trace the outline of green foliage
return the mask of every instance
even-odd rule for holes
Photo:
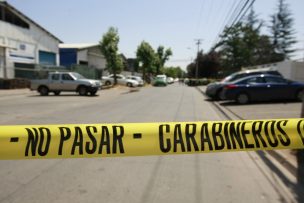
[[[156,73],[159,74],[161,69],[164,67],[165,62],[169,60],[169,57],[173,54],[171,49],[169,48],[165,50],[164,46],[160,46],[157,48],[156,57],[156,69],[157,67]]]
[[[279,0],[276,13],[271,16],[271,24],[270,28],[272,43],[275,49],[275,52],[280,55],[284,59],[289,59],[293,52],[296,50],[292,48],[292,45],[296,43],[295,37],[294,36],[295,32],[293,28],[292,29],[293,23],[293,19],[289,10],[288,5],[285,1],[286,0]]]
[[[102,39],[99,43],[99,47],[107,62],[107,68],[110,72],[114,74],[114,83],[117,84],[116,75],[116,74],[120,73],[123,68],[123,62],[121,57],[118,53],[118,48],[119,38],[118,31],[115,27],[110,27],[108,31],[103,35]]]
[[[148,42],[142,41],[140,45],[138,47],[136,52],[137,60],[140,63],[142,63],[141,67],[140,67],[143,73],[143,79],[147,80],[146,73],[147,73],[150,75],[154,74],[156,71],[156,66],[155,66],[157,58],[155,52],[151,46]]]
[[[181,78],[184,77],[185,73],[180,67],[166,67],[162,69],[160,73],[165,74],[169,77],[177,78]]]
[[[217,75],[220,63],[219,59],[219,55],[217,52],[213,51],[204,55],[203,52],[199,52],[198,56],[195,62],[188,65],[187,68],[188,77],[193,78],[195,77],[197,62],[198,64],[198,77],[201,78],[215,78]]]
[[[244,21],[238,23],[231,27],[226,27],[221,36],[221,41],[213,47],[211,53],[205,55],[201,53],[198,55],[196,61],[188,65],[187,69],[188,75],[190,78],[195,76],[196,64],[198,64],[198,73],[199,77],[215,77],[220,75],[220,73],[225,75],[239,70],[243,67],[271,63],[281,61],[285,59],[288,59],[293,52],[292,45],[296,42],[294,38],[294,32],[292,28],[293,22],[285,0],[278,0],[279,2],[277,12],[271,16],[271,35],[260,34],[260,31],[263,25],[263,21],[260,21],[252,8],[250,12]]]
[[[237,23],[237,24],[229,28],[225,28],[220,41],[216,46],[219,50],[221,57],[220,64],[222,71],[228,74],[239,70],[243,67],[275,62],[284,60],[288,54],[292,52],[290,48],[294,40],[288,41],[289,38],[283,38],[283,33],[287,34],[286,30],[284,31],[278,23],[273,22],[272,37],[260,34],[260,30],[263,24],[257,17],[253,9],[252,9],[245,21]],[[285,11],[285,14],[277,14],[271,19],[275,20],[278,19],[288,22],[292,21],[292,19],[284,20],[288,16]],[[287,7],[284,3],[281,7],[282,12]],[[283,2],[283,0],[278,1]]]

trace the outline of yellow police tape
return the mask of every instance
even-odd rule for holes
[[[304,119],[275,119],[273,120],[252,120],[236,121],[176,122],[109,124],[53,125],[0,126],[0,159],[67,158],[94,157],[135,156],[196,153],[259,150],[282,149],[297,149],[304,148]]]

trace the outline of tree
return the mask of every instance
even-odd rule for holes
[[[202,51],[198,53],[198,56],[195,62],[188,65],[187,67],[188,77],[193,78],[191,77],[195,77],[196,67],[197,62],[198,64],[198,77],[201,78],[214,78],[217,76],[219,67],[220,66],[219,55],[217,52],[213,51],[210,52],[204,55]]]
[[[178,78],[182,78],[184,75],[185,74],[183,70],[179,67],[165,67],[162,72],[162,73],[167,75],[169,77]]]
[[[256,30],[259,32],[260,28],[262,27],[263,23],[262,21],[258,19],[258,17],[255,12],[253,8],[254,7],[251,7],[250,12],[247,16],[245,21],[244,23],[251,28],[251,29]]]
[[[156,55],[154,50],[148,42],[142,41],[140,45],[138,47],[136,52],[137,60],[138,62],[142,63],[141,70],[142,68],[143,75],[143,79],[146,80],[147,80],[146,73],[148,73],[150,75],[156,72],[155,61],[156,63]],[[149,80],[148,78],[148,82],[150,82]]]
[[[169,60],[169,57],[173,54],[171,49],[169,48],[165,50],[164,46],[160,46],[157,48],[156,57],[157,57],[156,62],[156,73],[159,74],[162,67],[163,69],[165,62]]]
[[[196,64],[192,62],[193,63],[188,64],[187,69],[186,67],[187,71],[187,77],[192,78],[196,77],[195,76],[196,66]]]
[[[270,28],[272,43],[275,49],[275,53],[278,54],[273,57],[276,58],[289,59],[293,52],[296,50],[292,48],[292,45],[296,43],[295,36],[294,37],[295,32],[293,28],[293,19],[289,10],[288,5],[285,1],[286,0],[279,0],[276,13],[271,16],[271,24]]]
[[[246,48],[245,44],[243,40],[243,31],[244,31],[242,23],[241,22],[231,27],[226,27],[224,30],[223,34],[221,35],[221,39],[222,39],[218,46],[220,47],[220,52],[222,60],[221,59],[222,66],[230,72],[238,71],[242,66],[244,66],[247,62],[245,55],[248,55],[245,50]]]
[[[118,48],[119,38],[118,31],[115,27],[110,27],[107,32],[103,35],[102,39],[99,43],[99,47],[107,62],[106,66],[109,71],[114,74],[114,83],[116,86],[117,82],[116,74],[120,73],[123,67],[123,63],[121,57],[118,53]]]
[[[224,69],[223,72],[228,73],[238,71],[241,67],[245,67],[257,65],[274,62],[280,60],[282,55],[275,52],[274,45],[272,44],[269,36],[260,34],[260,30],[264,23],[258,19],[253,9],[252,8],[249,14],[244,21],[240,22],[229,28],[225,28],[220,41],[216,46],[219,50],[221,57],[221,67],[225,67],[225,71]]]

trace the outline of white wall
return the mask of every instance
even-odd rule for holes
[[[6,59],[8,70],[13,68],[15,62],[13,58],[9,57],[9,51],[11,50],[18,51],[20,48],[19,44],[25,44],[29,46],[29,47],[33,46],[34,63],[39,63],[39,50],[49,52],[56,53],[56,65],[59,65],[59,51],[58,44],[59,46],[59,41],[52,37],[47,33],[34,24],[24,19],[20,15],[20,17],[30,25],[30,29],[23,28],[0,20],[0,44],[11,48],[7,48]],[[13,69],[8,76],[10,78],[14,77]],[[30,63],[30,61],[27,62]],[[1,70],[0,73],[1,75]]]
[[[88,49],[88,65],[94,67],[98,69],[104,69],[106,66],[106,61],[104,57],[101,53],[101,52],[98,47],[93,47]]]
[[[3,74],[4,70],[4,63],[5,57],[4,59],[5,53],[5,48],[4,48],[0,46],[0,78],[3,77],[4,73]]]
[[[282,74],[284,78],[290,79],[296,81],[304,82],[304,62],[288,61],[284,61],[275,63],[269,64],[267,64],[249,67],[243,68],[245,69],[249,69],[266,68],[270,68],[276,70]]]
[[[278,71],[285,77],[292,80],[304,82],[304,62],[286,61],[278,63],[277,68]]]
[[[78,50],[77,55],[77,63],[78,65],[80,61],[88,61],[87,52],[88,52],[87,49],[82,49],[84,50]]]

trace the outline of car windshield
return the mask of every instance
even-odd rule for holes
[[[71,75],[77,79],[87,79],[85,77],[78,73],[71,73]]]
[[[237,79],[237,77],[238,73],[233,73],[235,74],[232,74],[224,78],[221,82],[225,82],[223,83],[227,82],[230,82],[236,79]]]

